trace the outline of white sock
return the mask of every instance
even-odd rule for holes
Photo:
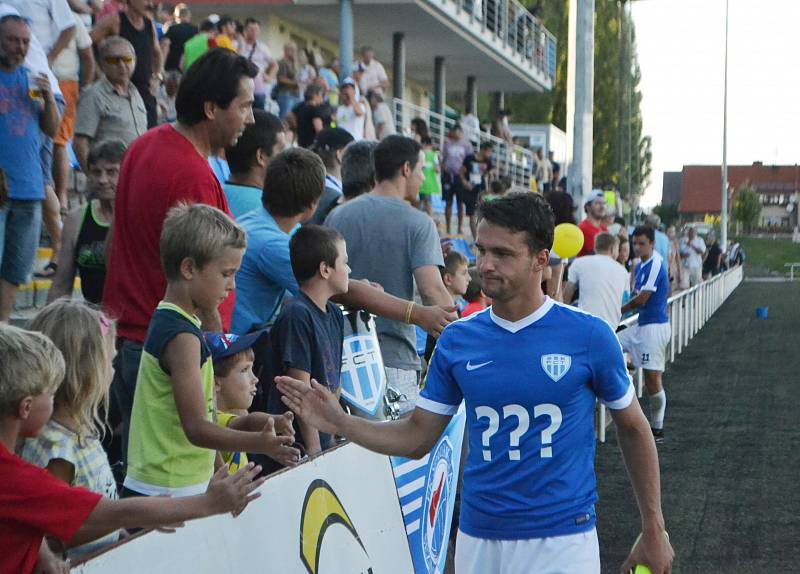
[[[649,395],[651,417],[651,427],[656,430],[662,430],[664,425],[664,420],[667,401],[665,392],[662,388],[661,392]]]

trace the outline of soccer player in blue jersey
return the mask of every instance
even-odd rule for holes
[[[289,378],[276,378],[288,406],[319,429],[341,435],[378,453],[420,458],[432,448],[463,400],[466,405],[469,451],[464,470],[456,560],[456,574],[595,574],[601,572],[595,522],[596,482],[593,468],[594,448],[593,416],[596,397],[610,407],[641,515],[642,536],[623,565],[624,572],[639,562],[648,565],[654,574],[670,572],[673,552],[664,534],[657,452],[648,424],[634,396],[618,341],[605,321],[547,298],[541,290],[542,273],[548,265],[554,230],[553,212],[540,194],[513,193],[482,205],[476,243],[479,251],[478,266],[486,295],[492,298],[494,306],[453,323],[442,332],[418,403],[410,418],[380,424],[344,414],[334,395],[318,384],[309,386]]]
[[[663,431],[666,406],[666,396],[662,383],[662,374],[665,367],[667,346],[670,340],[671,331],[668,312],[669,280],[666,265],[661,255],[655,249],[655,232],[652,227],[645,225],[635,228],[633,235],[633,245],[635,256],[640,259],[635,271],[635,281],[634,296],[622,308],[623,315],[632,310],[638,310],[638,324],[621,331],[618,335],[624,350],[630,354],[635,366],[643,369],[645,385],[648,391],[651,414],[650,424],[656,443],[665,440]]]

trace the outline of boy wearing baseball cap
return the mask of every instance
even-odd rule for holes
[[[208,332],[203,334],[211,353],[214,371],[214,389],[216,405],[216,421],[219,426],[236,430],[256,432],[264,427],[268,419],[273,418],[277,434],[294,436],[293,415],[289,410],[282,416],[272,416],[262,412],[247,413],[256,394],[258,379],[253,372],[254,354],[253,347],[266,338],[267,330],[261,330],[242,336],[231,334]],[[220,451],[223,462],[229,465],[231,473],[248,464],[247,453]]]

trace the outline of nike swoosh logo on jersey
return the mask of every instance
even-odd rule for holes
[[[472,371],[483,367],[493,362],[492,360],[482,363],[475,364],[473,365],[469,360],[466,366],[466,370],[468,371]]]

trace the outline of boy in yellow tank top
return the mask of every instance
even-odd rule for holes
[[[167,281],[165,297],[158,305],[151,320],[143,350],[133,403],[128,452],[128,466],[122,496],[190,496],[204,492],[214,471],[215,451],[240,451],[262,453],[291,466],[299,459],[299,451],[291,447],[294,437],[290,434],[277,435],[276,428],[289,429],[292,421],[284,417],[268,417],[260,428],[239,430],[235,427],[220,427],[214,421],[214,374],[211,354],[202,334],[199,314],[211,316],[234,287],[234,276],[240,264],[246,243],[244,232],[222,211],[206,205],[180,205],[171,210],[165,220],[160,240],[161,259]]]

